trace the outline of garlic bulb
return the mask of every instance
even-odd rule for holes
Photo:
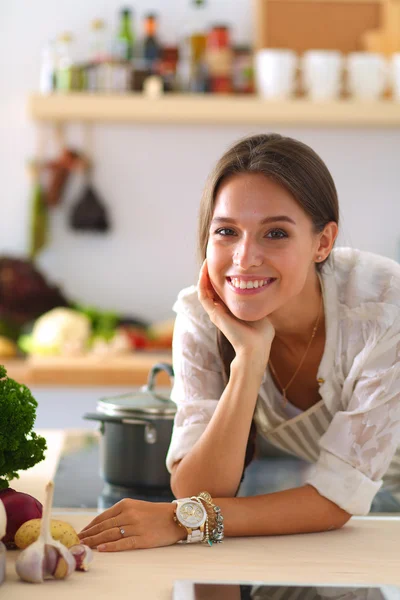
[[[75,568],[75,560],[73,556],[63,544],[53,539],[50,526],[52,501],[54,485],[50,481],[46,487],[46,496],[41,524],[40,534],[38,540],[30,545],[24,550],[20,554],[16,562],[16,569],[17,573],[22,580],[35,583],[40,583],[49,578],[60,579],[64,579],[71,575]]]
[[[7,517],[6,513],[5,508],[2,501],[0,499],[0,586],[2,584],[5,578],[6,556],[6,549],[5,545],[1,541],[1,539],[5,536],[6,532],[7,522]]]

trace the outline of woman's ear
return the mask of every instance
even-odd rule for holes
[[[338,234],[338,227],[337,223],[332,221],[327,224],[319,235],[319,241],[316,253],[318,257],[318,262],[322,262],[327,259],[332,249]]]

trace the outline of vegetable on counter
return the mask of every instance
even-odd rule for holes
[[[38,520],[42,517],[42,505],[37,499],[30,495],[22,492],[19,492],[11,488],[0,491],[0,497],[3,503],[8,517],[7,524],[6,534],[3,541],[8,548],[15,548],[16,544],[16,533],[20,530],[24,523],[33,519]]]
[[[40,517],[24,522],[15,534],[15,544],[19,549],[24,549],[37,540],[40,535],[41,521]],[[68,548],[79,544],[80,540],[74,528],[68,523],[55,519],[51,519],[50,528],[51,534],[53,538],[61,543]]]
[[[91,334],[91,324],[89,318],[76,310],[69,308],[59,307],[51,310],[39,317],[34,324],[31,334],[21,336],[19,340],[19,344],[22,350],[29,354],[45,356],[52,355],[69,355],[80,354],[85,350]]]
[[[35,583],[42,583],[46,578],[64,579],[70,576],[75,569],[76,564],[73,556],[65,546],[61,542],[54,540],[51,534],[50,523],[51,511],[54,485],[50,482],[46,488],[46,495],[43,516],[41,520],[40,534],[38,539],[21,552],[16,562],[16,570],[19,577],[24,581]]]
[[[87,571],[89,564],[93,558],[92,550],[88,546],[79,543],[79,539],[76,532],[70,524],[60,521],[51,520],[51,514],[54,486],[53,482],[49,482],[46,487],[46,494],[42,520],[34,524],[35,538],[30,537],[29,522],[24,531],[17,534],[23,541],[23,549],[16,562],[16,572],[23,581],[34,583],[41,583],[46,579],[66,579],[75,571]],[[57,534],[70,544],[70,549],[60,541],[54,538],[53,530],[57,529]]]
[[[6,532],[7,522],[7,517],[6,513],[5,508],[1,500],[0,501],[0,585],[2,584],[5,578],[6,558],[6,548],[3,542],[1,541],[4,537]]]
[[[9,487],[9,481],[19,477],[18,471],[28,469],[44,459],[44,453],[46,449],[46,440],[32,431],[36,415],[37,402],[27,387],[8,377],[5,367],[0,364],[0,496],[7,514],[7,527],[4,541],[6,545],[13,544],[15,533],[22,523],[30,519],[40,517],[42,513],[42,506],[35,498],[22,492],[17,492]]]

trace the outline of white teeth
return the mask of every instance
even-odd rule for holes
[[[269,279],[251,281],[247,281],[241,280],[238,278],[231,278],[231,282],[234,287],[241,289],[250,289],[262,287],[268,284]]]

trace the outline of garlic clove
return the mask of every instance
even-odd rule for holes
[[[26,550],[19,555],[15,566],[18,576],[24,581],[34,583],[41,583],[44,578],[44,548],[41,542],[37,541],[29,547],[29,552]]]
[[[89,565],[93,559],[93,552],[91,548],[83,544],[79,544],[72,546],[69,550],[73,556],[75,560],[76,566],[76,570],[81,571],[88,571]]]

